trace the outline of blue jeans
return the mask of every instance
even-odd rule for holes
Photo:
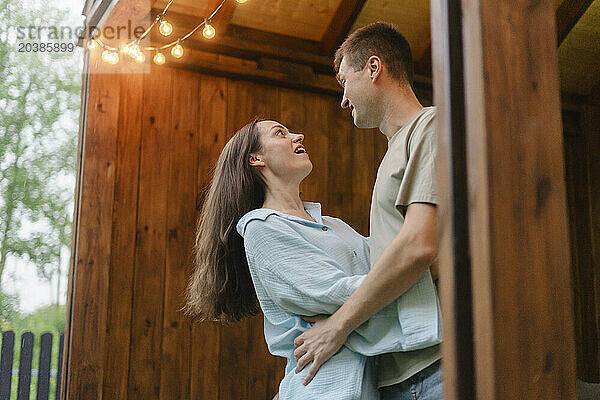
[[[443,399],[443,381],[440,360],[404,381],[395,385],[380,388],[381,400],[439,400]]]

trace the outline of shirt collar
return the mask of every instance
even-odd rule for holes
[[[321,210],[321,204],[313,202],[303,202],[303,205],[306,210],[316,222],[316,223],[312,221],[271,209],[263,208],[252,210],[242,217],[237,224],[236,228],[238,232],[243,236],[246,226],[250,221],[255,219],[266,220],[267,217],[274,214],[291,221],[294,221],[307,226],[319,226],[323,225]]]

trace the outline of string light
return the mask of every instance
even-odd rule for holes
[[[183,55],[183,48],[180,43],[180,40],[178,40],[176,45],[171,49],[171,53],[173,57],[177,58],[181,58]]]
[[[104,50],[102,54],[102,60],[113,65],[118,63],[119,59],[118,53],[114,51],[108,50]]]
[[[160,65],[164,64],[166,60],[165,56],[160,52],[157,52],[154,57],[153,60],[153,61],[155,64]]]
[[[163,65],[166,61],[166,57],[160,50],[171,48],[171,55],[176,58],[181,58],[184,54],[184,50],[181,43],[195,33],[200,27],[204,26],[202,33],[205,38],[210,39],[214,38],[216,34],[216,30],[210,22],[223,6],[227,0],[222,0],[209,17],[199,24],[186,34],[180,37],[175,41],[169,43],[158,47],[148,47],[140,48],[138,43],[145,38],[152,28],[159,22],[159,31],[162,35],[167,36],[173,32],[173,25],[163,18],[171,4],[175,0],[169,0],[161,13],[157,15],[155,19],[145,31],[133,41],[120,48],[120,49],[105,45],[100,39],[88,39],[87,46],[91,50],[101,46],[104,50],[102,54],[102,58],[105,62],[116,65],[119,61],[118,51],[120,50],[142,64],[145,60],[145,55],[142,51],[157,51],[153,58],[153,62],[158,65]],[[241,4],[246,3],[248,0],[235,0]]]
[[[139,45],[135,42],[133,43],[128,45],[124,47],[123,48],[123,52],[128,55],[135,59],[140,51],[141,51]]]
[[[167,20],[163,19],[161,19],[161,22],[159,26],[159,31],[162,35],[167,36],[168,36],[171,34],[173,30],[173,26]]]
[[[215,28],[211,25],[209,20],[205,19],[203,32],[202,32],[204,37],[208,39],[211,39],[215,36],[216,32]]]

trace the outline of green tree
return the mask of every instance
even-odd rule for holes
[[[14,0],[0,0],[0,70],[0,286],[5,278],[5,268],[11,257],[25,259],[36,266],[38,276],[50,280],[54,274],[60,274],[61,250],[70,245],[77,130],[80,101],[82,59],[82,51],[78,47],[72,52],[19,52],[20,44],[28,40],[18,37],[17,26],[53,27],[73,26],[78,24],[67,12],[49,3],[36,2],[31,4]],[[56,42],[47,37],[29,42]],[[72,44],[76,38],[63,38]]]

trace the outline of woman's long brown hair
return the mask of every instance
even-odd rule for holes
[[[228,322],[238,321],[244,317],[254,315],[259,311],[259,307],[244,251],[243,239],[235,229],[240,218],[251,210],[262,207],[265,196],[265,185],[260,175],[252,169],[249,163],[249,154],[260,150],[259,129],[256,124],[262,120],[255,119],[237,132],[227,143],[219,157],[211,184],[198,221],[194,251],[194,268],[186,292],[185,312],[195,319]]]

